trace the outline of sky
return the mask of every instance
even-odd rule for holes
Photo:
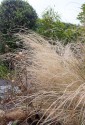
[[[80,24],[79,20],[76,19],[78,14],[79,14],[80,11],[81,13],[81,5],[85,3],[85,0],[26,0],[28,1],[31,6],[32,4],[32,6],[36,11],[39,17],[41,17],[42,14],[44,10],[50,7],[52,7],[57,13],[58,11],[58,13],[60,16],[62,21],[75,24]]]

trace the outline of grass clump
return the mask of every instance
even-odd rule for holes
[[[0,78],[7,78],[8,73],[10,73],[9,69],[2,63],[0,65]]]

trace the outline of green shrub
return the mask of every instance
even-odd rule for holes
[[[1,3],[0,8],[0,31],[4,33],[8,33],[6,32],[9,31],[14,28],[21,27],[23,26],[24,27],[32,29],[35,28],[37,17],[37,15],[35,11],[32,7],[33,6],[28,5],[30,4],[25,1],[21,0],[5,0]]]
[[[79,19],[81,23],[85,26],[85,2],[83,5],[82,3],[81,10],[81,11],[78,15],[77,19]]]
[[[42,19],[38,19],[37,22],[37,32],[42,35],[46,37],[51,39],[56,40],[63,41],[61,42],[65,45],[68,43],[73,42],[77,42],[78,39],[81,34],[80,32],[80,28],[79,26],[68,23],[65,23],[61,21],[59,16],[56,12],[55,13],[53,9],[49,9],[45,11],[42,16]]]
[[[11,36],[8,34],[6,34],[0,33],[0,53],[5,53],[11,51],[13,52],[14,51],[18,48],[22,48],[23,44],[23,43],[19,38],[14,35],[11,35]],[[19,45],[16,44],[17,42],[18,44]]]
[[[0,78],[7,78],[7,75],[9,72],[8,68],[3,64],[0,64]]]

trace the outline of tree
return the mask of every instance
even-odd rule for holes
[[[55,28],[56,22],[60,23],[60,16],[57,14],[59,13],[57,13],[51,8],[47,9],[46,9],[43,14],[42,17],[42,19],[38,19],[37,24],[38,25],[37,32],[40,33],[40,34],[53,39],[57,39],[54,37],[58,37],[55,35]]]
[[[37,26],[38,24],[37,32],[46,37],[54,40],[58,40],[63,42],[63,44],[67,44],[69,42],[76,41],[78,35],[77,35],[78,33],[76,27],[77,26],[69,23],[65,23],[61,22],[60,17],[52,8],[45,10],[42,16],[42,19],[38,19],[38,21]]]
[[[4,33],[8,33],[6,32],[10,30],[13,28],[19,27],[21,26],[32,29],[35,28],[37,17],[37,15],[35,11],[32,7],[33,6],[28,5],[30,4],[25,1],[21,0],[5,0],[1,3],[0,8],[0,31]]]
[[[55,22],[60,20],[60,18],[59,14],[54,11],[54,9],[50,8],[49,8],[45,10],[42,16],[43,19],[46,19],[51,22]]]
[[[84,3],[81,7],[81,11],[82,10],[79,14],[77,18],[79,19],[81,23],[85,26],[85,5]]]
[[[81,7],[81,11],[78,16],[77,19],[79,19],[81,23],[83,26],[80,26],[80,31],[79,29],[80,35],[79,39],[83,42],[85,42],[85,2]]]

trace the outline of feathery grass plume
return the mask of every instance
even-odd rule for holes
[[[18,78],[22,80],[23,85],[26,85],[27,91],[24,96],[24,94],[16,98],[16,101],[14,101],[15,105],[15,107],[18,106],[24,106],[24,103],[27,103],[28,108],[31,104],[32,109],[31,112],[31,116],[34,115],[34,111],[38,109],[38,110],[43,111],[43,115],[42,116],[37,123],[37,125],[39,125],[42,120],[42,118],[43,120],[42,125],[51,125],[55,123],[58,124],[58,122],[62,125],[84,125],[85,123],[85,81],[84,70],[85,60],[84,56],[85,52],[84,47],[85,45],[79,44],[80,48],[83,52],[79,55],[82,57],[78,58],[74,55],[78,53],[76,53],[72,50],[70,45],[69,45],[62,49],[64,51],[62,55],[57,54],[54,48],[56,47],[50,45],[47,40],[46,40],[37,34],[32,32],[27,33],[29,34],[23,34],[21,33],[17,34],[19,38],[23,40],[23,43],[24,47],[22,50],[22,54],[19,55],[21,59],[17,60],[16,58],[17,62],[16,68],[18,72]],[[45,119],[44,120],[43,118],[45,115]]]

